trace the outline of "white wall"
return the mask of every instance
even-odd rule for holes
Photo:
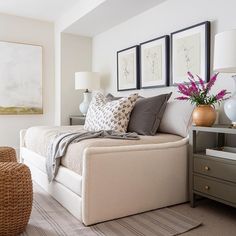
[[[78,36],[70,34],[62,33],[61,36],[61,107],[60,111],[61,119],[61,125],[69,125],[69,116],[72,115],[80,114],[79,106],[82,101],[83,97],[83,91],[79,91],[75,89],[74,75],[76,71],[91,71],[92,59],[92,39],[87,37]]]
[[[105,90],[116,94],[127,94],[131,91],[118,93],[116,90],[116,53],[117,51],[140,43],[175,31],[207,20],[212,21],[212,40],[215,33],[234,28],[236,28],[236,17],[235,12],[236,4],[236,0],[226,0],[228,1],[218,0],[167,0],[167,1],[109,30],[93,38],[93,70],[103,72],[103,79],[102,83]],[[233,83],[231,79],[227,78],[229,75],[220,75],[218,83],[216,85],[216,89],[222,88],[226,88],[232,91],[233,89]],[[172,87],[164,88],[139,90],[139,93],[145,96],[150,96],[169,91],[177,91]]]
[[[78,0],[78,3],[74,6],[61,17],[57,20],[56,25],[56,29],[57,27],[60,32],[63,32],[65,29],[84,16],[95,9],[95,8],[107,0]]]
[[[54,28],[53,24],[41,21],[28,19],[20,17],[13,16],[2,14],[0,14],[0,40],[19,42],[41,45],[43,46],[43,101],[44,111],[43,115],[0,115],[0,146],[7,145],[17,148],[19,147],[19,133],[20,129],[27,128],[31,126],[42,125],[49,125],[54,123]]]
[[[55,113],[54,115],[55,125],[60,125],[61,121],[61,34],[60,30],[56,27],[55,26],[54,39],[55,58],[55,79],[54,77],[55,83],[55,88],[54,86],[55,91],[55,95],[54,99],[55,105],[54,111]]]

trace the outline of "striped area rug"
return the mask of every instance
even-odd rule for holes
[[[99,236],[169,236],[181,234],[199,226],[201,223],[187,217],[169,208],[165,208],[123,218],[98,224],[90,227],[86,227],[79,221],[75,218],[55,200],[51,197],[41,188],[35,184],[34,187],[34,197],[33,208],[29,224],[26,229],[26,231],[20,236]]]

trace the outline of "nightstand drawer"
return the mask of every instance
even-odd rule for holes
[[[213,177],[218,178],[236,183],[236,165],[233,165],[232,162],[227,163],[227,161],[223,162],[225,161],[219,160],[212,160],[209,158],[200,158],[195,156],[194,159],[194,172],[201,174],[202,174]]]
[[[194,175],[194,190],[220,199],[224,199],[226,201],[236,204],[236,185],[232,183],[228,183],[219,181],[219,182],[206,177],[202,177]]]

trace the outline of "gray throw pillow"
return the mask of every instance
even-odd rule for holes
[[[165,110],[166,108],[167,102],[171,95],[171,93],[169,94],[163,94],[158,96],[147,98],[139,99],[136,103],[134,108],[131,114],[130,123],[129,121],[128,130],[130,132],[135,132],[141,135],[154,135],[156,134],[162,118]]]
[[[108,101],[112,101],[117,100],[123,98],[121,97],[116,97],[110,93],[109,92],[106,96],[106,99],[108,99]]]
[[[146,98],[142,98],[138,99],[132,111],[128,127],[128,132],[135,132],[141,135],[154,135],[156,134],[162,118],[167,104],[168,99],[170,98],[172,93],[168,93],[170,94],[164,94],[153,97]],[[110,94],[107,94],[107,99],[113,100],[120,99]]]
[[[124,97],[116,97],[110,93],[109,92],[106,96],[106,99],[109,101],[119,100],[120,99]],[[139,95],[138,98],[138,99],[143,98],[143,97]]]

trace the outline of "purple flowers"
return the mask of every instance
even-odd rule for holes
[[[228,92],[224,89],[225,90],[221,90],[216,96],[216,100],[220,100],[224,98],[224,97],[227,93]]]
[[[208,83],[205,84],[202,78],[201,78],[197,75],[198,82],[195,78],[192,74],[192,73],[188,72],[188,77],[189,83],[178,84],[178,92],[185,96],[176,97],[177,100],[187,100],[196,105],[214,105],[215,103],[219,103],[227,98],[224,97],[228,94],[229,94],[225,89],[220,91],[219,93],[215,95],[209,94],[217,79],[218,73],[213,76]]]
[[[207,84],[206,87],[206,88],[208,91],[209,92],[215,83],[216,79],[217,79],[218,73],[214,75]]]
[[[189,100],[189,98],[187,97],[181,96],[176,99],[180,100]]]
[[[181,94],[182,93],[183,95],[190,96],[190,92],[188,87],[183,84],[179,84],[178,87],[178,88]]]
[[[206,88],[203,80],[197,75],[199,82],[201,86],[202,90],[205,90]]]

